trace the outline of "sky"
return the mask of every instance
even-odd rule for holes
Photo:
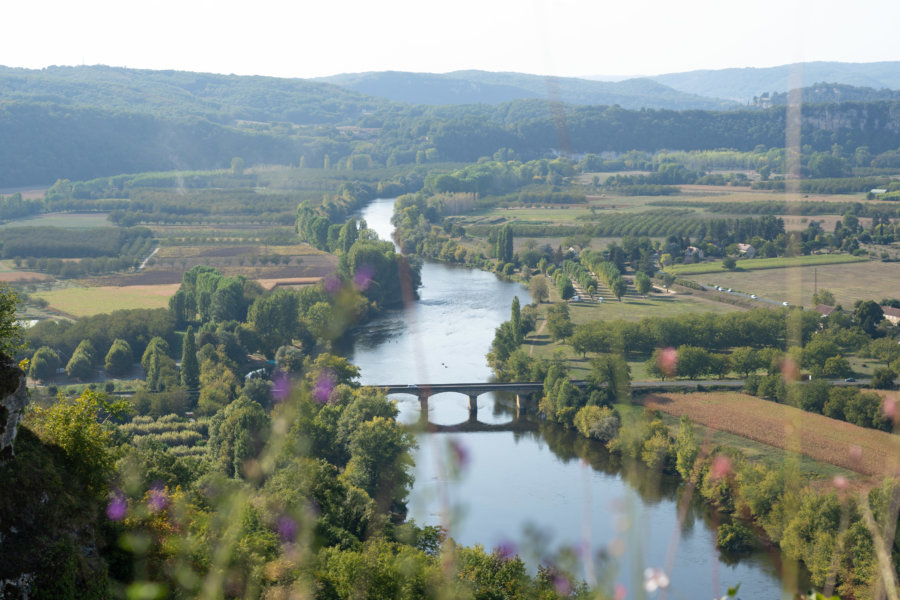
[[[58,65],[100,64],[149,69],[169,69],[230,74],[309,78],[344,73],[391,70],[440,73],[464,69],[517,72],[562,76],[639,76],[704,69],[772,66],[807,61],[875,62],[900,60],[900,49],[895,28],[900,19],[900,2],[893,0],[758,0],[750,3],[725,0],[391,0],[376,2],[364,0],[216,0],[5,0],[0,11],[0,66],[34,68]]]

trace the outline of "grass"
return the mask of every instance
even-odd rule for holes
[[[796,305],[809,305],[815,289],[826,289],[833,293],[837,303],[851,309],[856,300],[891,298],[898,296],[898,283],[900,279],[900,263],[866,262],[827,265],[819,266],[814,270],[808,267],[795,267],[782,269],[742,272],[720,272],[692,277],[696,282],[714,284],[778,301],[788,301]]]
[[[115,287],[71,287],[49,291],[37,292],[31,295],[47,300],[51,308],[75,317],[81,317],[110,312],[115,310],[141,308],[164,308],[168,306],[168,301],[178,288],[178,284],[170,285]]]
[[[645,298],[639,297],[632,288],[620,303],[611,296],[607,296],[602,303],[590,302],[569,303],[570,320],[576,325],[598,320],[619,320],[638,321],[647,317],[674,317],[682,315],[713,312],[722,313],[740,309],[736,306],[704,299],[698,294],[652,294]],[[554,342],[546,329],[539,333],[545,312],[550,304],[540,304],[541,319],[536,326],[536,331],[529,334],[526,338],[523,346],[525,350],[537,358],[562,361],[574,378],[584,378],[590,370],[591,354],[585,358],[578,354],[565,341]],[[633,380],[651,380],[643,360],[630,362]],[[557,290],[551,289],[551,301],[560,301]],[[605,294],[605,288],[601,285],[601,294]]]
[[[822,254],[804,256],[754,259],[743,259],[737,261],[737,266],[740,271],[747,271],[838,264],[865,262],[870,260],[866,257],[860,257],[847,254]],[[723,269],[721,261],[673,265],[666,267],[666,271],[678,276],[714,273],[725,273],[729,271]]]
[[[115,226],[107,220],[108,213],[48,213],[36,217],[14,220],[0,226],[0,228],[25,227],[55,227],[67,229],[86,229]]]
[[[813,459],[866,475],[881,477],[900,475],[900,437],[884,432],[865,428],[736,392],[709,392],[678,394],[649,394],[638,399],[640,405],[679,417],[685,413],[695,422],[719,431],[727,432],[777,448],[802,454]]]

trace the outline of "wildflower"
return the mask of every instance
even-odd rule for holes
[[[374,269],[369,265],[366,264],[359,267],[353,277],[353,283],[357,290],[364,291],[369,287],[374,275]]]
[[[127,511],[127,503],[124,497],[120,494],[116,493],[111,497],[106,510],[106,514],[109,519],[113,521],[118,521],[123,519]]]
[[[652,568],[646,568],[644,572],[644,587],[647,592],[653,592],[659,589],[664,589],[668,587],[670,582],[669,578],[662,569]]]

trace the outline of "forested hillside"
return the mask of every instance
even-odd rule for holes
[[[14,144],[0,144],[0,188],[54,183],[57,179],[85,180],[118,174],[150,171],[228,168],[237,156],[243,165],[277,164],[347,170],[444,161],[471,161],[503,151],[507,157],[527,160],[564,154],[726,148],[741,150],[784,146],[786,113],[783,107],[729,111],[628,110],[619,106],[587,106],[532,99],[490,104],[431,106],[392,103],[366,98],[326,84],[275,79],[87,67],[50,69],[40,72],[15,69],[0,70],[0,140],[17,140]],[[802,139],[814,151],[831,151],[835,144],[847,149],[866,147],[874,154],[900,148],[900,101],[808,105],[802,112]]]
[[[594,81],[568,77],[563,78],[514,73],[504,73],[470,70],[442,74],[399,72],[394,71],[344,74],[319,79],[361,93],[406,103],[434,105],[493,104],[523,99],[542,99],[582,105],[617,105],[629,109],[651,108],[679,110],[690,109],[718,110],[738,107],[738,103],[681,92],[649,79],[631,79],[619,82]]]

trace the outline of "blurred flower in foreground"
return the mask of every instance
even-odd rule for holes
[[[284,543],[292,542],[295,540],[298,530],[298,526],[295,520],[288,516],[281,516],[278,521],[278,532],[281,539]]]
[[[323,286],[326,292],[330,294],[334,294],[339,291],[341,286],[341,282],[339,278],[334,274],[330,274],[325,277],[323,282]]]
[[[888,397],[883,400],[882,409],[883,414],[890,419],[896,421],[897,419],[897,403],[895,399],[890,397]]]
[[[451,451],[451,458],[455,470],[463,470],[469,465],[469,452],[465,445],[455,438],[451,438],[448,443]]]
[[[506,541],[498,545],[495,549],[495,553],[500,556],[504,560],[508,560],[512,558],[516,555],[516,547],[514,543],[510,541]]]
[[[623,584],[619,583],[615,587],[614,592],[614,596],[615,600],[625,600],[627,597],[627,589]]]
[[[848,481],[845,476],[840,475],[836,475],[833,479],[833,484],[837,489],[842,490],[846,489],[848,486]]]
[[[727,456],[721,455],[717,455],[713,460],[710,470],[710,474],[713,480],[718,480],[728,475],[731,471],[731,461]]]
[[[275,372],[272,381],[271,395],[276,402],[281,402],[289,396],[290,392],[290,379],[287,373],[279,370]]]
[[[326,403],[329,399],[331,394],[335,387],[336,379],[334,372],[329,369],[323,369],[318,375],[312,391],[313,399],[320,403]]]
[[[158,512],[166,508],[169,502],[169,498],[165,488],[159,487],[153,487],[149,492],[147,502],[148,506],[152,512]]]
[[[660,351],[657,355],[657,365],[661,373],[666,377],[674,377],[676,373],[677,368],[678,354],[675,348],[669,347]]]
[[[110,520],[117,521],[123,519],[127,511],[127,503],[125,499],[122,495],[115,493],[111,497],[106,510],[106,515]]]
[[[653,592],[659,589],[664,589],[668,587],[670,582],[669,578],[662,569],[652,568],[646,568],[644,572],[644,586],[646,591]]]
[[[366,264],[359,267],[353,277],[353,283],[357,290],[364,291],[369,287],[374,275],[374,270],[370,265]]]

